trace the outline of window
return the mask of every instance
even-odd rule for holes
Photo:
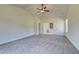
[[[68,19],[66,19],[66,34],[68,31]]]

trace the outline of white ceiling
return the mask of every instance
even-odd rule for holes
[[[28,11],[34,15],[39,17],[40,19],[44,19],[55,18],[62,17],[60,18],[65,18],[67,13],[67,10],[69,5],[65,4],[46,4],[48,10],[49,8],[50,12],[45,12],[47,13],[41,14],[37,13],[38,10],[36,9],[41,7],[41,4],[15,4],[17,5],[12,5],[14,6],[22,8]]]

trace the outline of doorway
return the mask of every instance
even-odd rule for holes
[[[53,34],[53,23],[47,22],[49,23],[43,23],[43,34]]]

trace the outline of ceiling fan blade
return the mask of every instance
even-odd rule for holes
[[[49,12],[49,10],[44,10],[45,12]]]
[[[38,8],[37,8],[39,10],[43,10]]]
[[[45,10],[47,7],[44,7]]]
[[[37,13],[40,13],[40,11],[37,11]]]

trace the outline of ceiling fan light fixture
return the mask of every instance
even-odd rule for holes
[[[41,10],[41,13],[45,12],[43,11],[45,10]]]
[[[41,4],[41,8],[37,8],[40,12],[41,13],[48,12],[50,11],[46,8],[48,7],[43,4]]]

